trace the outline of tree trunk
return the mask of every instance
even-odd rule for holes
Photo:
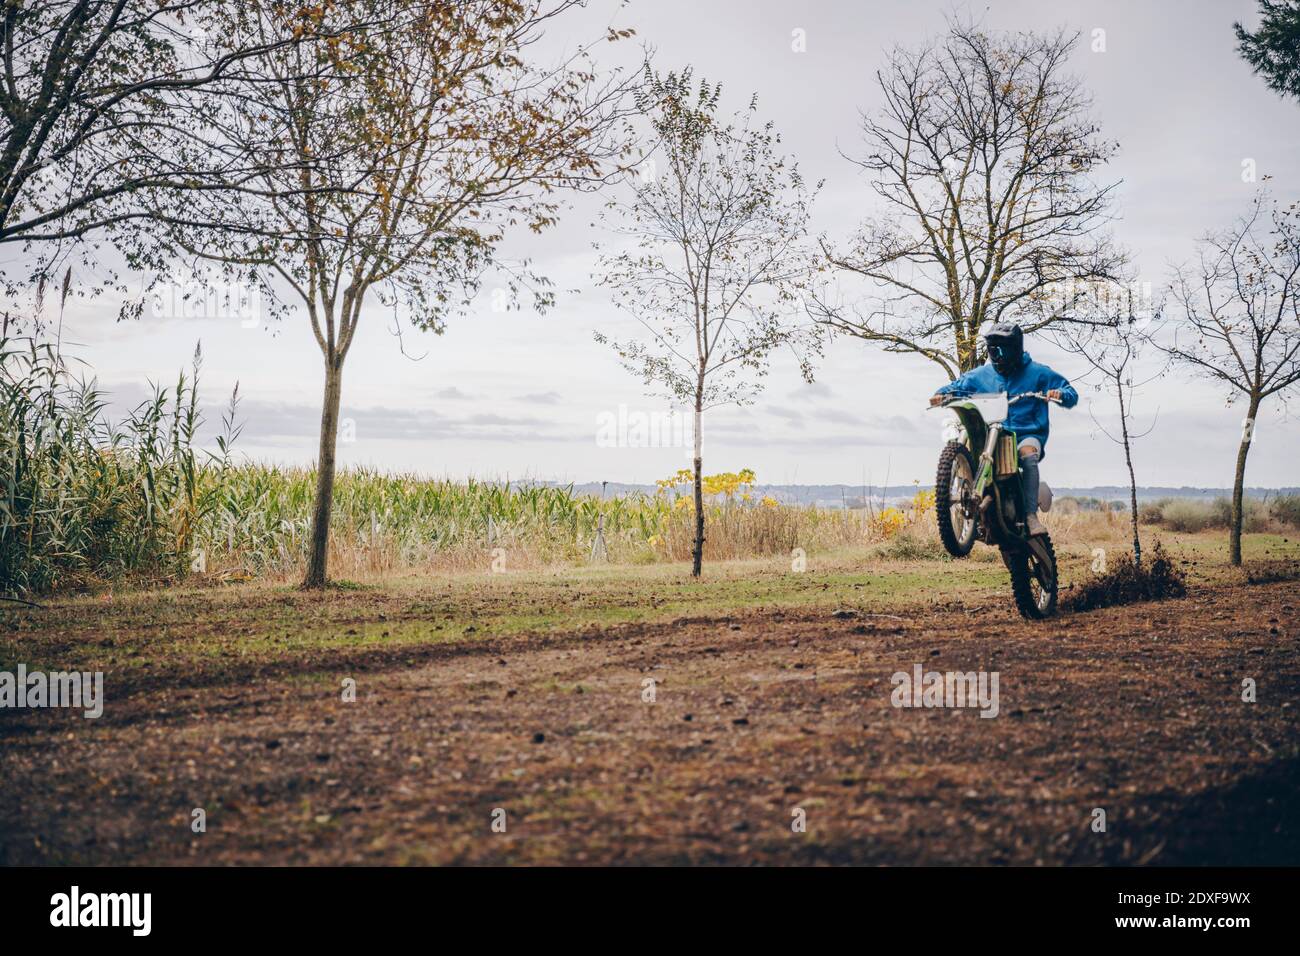
[[[326,359],[325,366],[326,370],[317,469],[317,483],[313,513],[311,545],[307,572],[303,588],[323,588],[327,582],[327,570],[329,531],[336,466],[336,450],[341,394],[342,356]]]
[[[959,317],[955,319],[956,341],[957,371],[958,376],[975,368],[980,364],[978,360],[978,323],[974,323],[974,332],[969,332],[964,326],[963,320]]]
[[[1247,419],[1244,425],[1237,458],[1232,501],[1230,538],[1230,559],[1232,565],[1239,567],[1242,563],[1241,539],[1244,513],[1244,479],[1247,458],[1253,436],[1253,430],[1260,403],[1260,396],[1252,395],[1249,406]]]
[[[695,534],[692,575],[697,578],[701,575],[704,544],[705,540],[705,518],[703,506],[702,473],[702,402],[697,393],[694,422],[694,482]]]
[[[1138,517],[1135,474],[1131,454],[1131,441],[1127,428],[1127,411],[1124,400],[1122,380],[1117,379],[1117,393],[1120,407],[1122,436],[1126,462],[1130,480],[1130,497],[1131,519],[1135,565],[1140,569],[1141,565],[1141,550]]]

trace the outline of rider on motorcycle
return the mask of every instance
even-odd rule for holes
[[[931,406],[941,404],[945,395],[963,396],[1005,392],[1010,399],[1025,393],[1045,393],[1066,408],[1072,408],[1078,401],[1077,392],[1064,377],[1047,366],[1033,361],[1023,348],[1023,332],[1019,325],[997,322],[984,335],[989,357],[989,363],[965,373],[956,380],[938,389],[930,401]],[[1029,535],[1039,535],[1046,532],[1038,518],[1039,463],[1044,456],[1049,430],[1048,402],[1038,399],[1026,399],[1009,406],[1006,427],[1016,433],[1024,481],[1026,522]]]

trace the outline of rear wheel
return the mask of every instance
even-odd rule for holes
[[[1052,616],[1056,611],[1058,586],[1057,569],[1054,551],[1049,535],[1043,534],[1035,537],[1034,541],[1041,545],[1042,553],[1031,547],[1020,547],[1002,550],[1003,559],[1011,575],[1013,593],[1018,610],[1027,619],[1042,619]]]
[[[935,484],[935,499],[937,522],[941,541],[949,554],[958,558],[968,556],[976,537],[976,520],[966,513],[966,507],[974,481],[974,461],[966,445],[956,442],[948,442],[940,455]]]

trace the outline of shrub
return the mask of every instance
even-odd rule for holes
[[[1163,510],[1174,499],[1162,498],[1138,504],[1139,522],[1145,524],[1161,524],[1164,519]]]
[[[1186,499],[1174,499],[1165,504],[1161,511],[1161,525],[1172,531],[1194,533],[1217,527],[1227,527],[1227,523],[1222,514],[1213,503]]]
[[[1300,528],[1300,495],[1293,494],[1280,496],[1272,500],[1268,511],[1275,520],[1292,527]]]
[[[1211,501],[1188,499],[1162,499],[1141,506],[1139,512],[1140,520],[1161,525],[1175,532],[1194,533],[1211,529],[1228,529],[1231,524],[1231,500],[1225,496]],[[1257,533],[1267,530],[1269,523],[1269,510],[1262,501],[1247,497],[1243,503],[1243,533]]]
[[[1258,533],[1268,530],[1269,515],[1267,506],[1261,501],[1251,498],[1244,498],[1243,503],[1243,518],[1242,529],[1243,533]],[[1227,498],[1219,498],[1214,501],[1213,506],[1217,521],[1216,527],[1231,528],[1231,501]]]

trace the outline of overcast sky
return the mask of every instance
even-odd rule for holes
[[[1118,181],[1116,238],[1133,252],[1142,280],[1160,288],[1172,263],[1188,259],[1196,236],[1245,212],[1256,185],[1242,181],[1243,160],[1251,159],[1279,198],[1300,199],[1300,104],[1281,100],[1237,57],[1232,29],[1235,18],[1254,23],[1254,0],[1130,0],[1075,2],[1040,0],[963,5],[915,0],[638,0],[593,0],[588,10],[555,27],[553,48],[586,40],[609,22],[633,27],[664,70],[686,66],[724,84],[730,107],[741,107],[753,92],[808,176],[827,180],[814,212],[814,230],[842,240],[876,206],[858,170],[840,156],[858,149],[858,113],[878,108],[874,75],[890,45],[917,43],[940,30],[952,9],[980,14],[991,29],[1073,27],[1084,32],[1072,67],[1094,96],[1102,133],[1121,145],[1107,176]],[[635,330],[592,281],[593,202],[581,201],[545,238],[511,245],[565,291],[549,314],[493,312],[488,288],[477,312],[436,337],[407,333],[405,358],[390,330],[392,318],[377,307],[366,314],[344,371],[344,462],[434,475],[650,482],[688,464],[685,448],[619,448],[598,440],[601,417],[664,411],[591,335],[597,327],[617,336]],[[883,354],[854,339],[833,342],[812,386],[802,384],[792,363],[780,359],[758,404],[742,410],[718,409],[705,420],[706,471],[753,468],[764,483],[932,482],[944,414],[921,411],[943,374],[926,360]],[[102,299],[69,307],[64,335],[121,401],[139,400],[149,380],[172,380],[202,339],[204,401],[218,406],[238,380],[244,401],[243,453],[260,460],[308,464],[315,456],[322,376],[320,355],[303,316],[248,329],[236,319],[160,319],[114,324],[115,305]],[[1140,484],[1229,486],[1243,412],[1226,406],[1222,389],[1176,376],[1148,386],[1138,405],[1141,425],[1158,411],[1157,426],[1135,451]],[[1116,484],[1125,478],[1120,450],[1099,434],[1090,414],[1114,422],[1106,396],[1084,389],[1075,411],[1056,410],[1044,476],[1058,485]],[[1253,486],[1299,485],[1300,423],[1275,403],[1260,415],[1246,481]],[[1029,351],[1069,377],[1083,373],[1077,361],[1030,340]],[[791,49],[794,30],[806,31],[806,52]],[[1095,30],[1104,30],[1105,52],[1091,51]]]

